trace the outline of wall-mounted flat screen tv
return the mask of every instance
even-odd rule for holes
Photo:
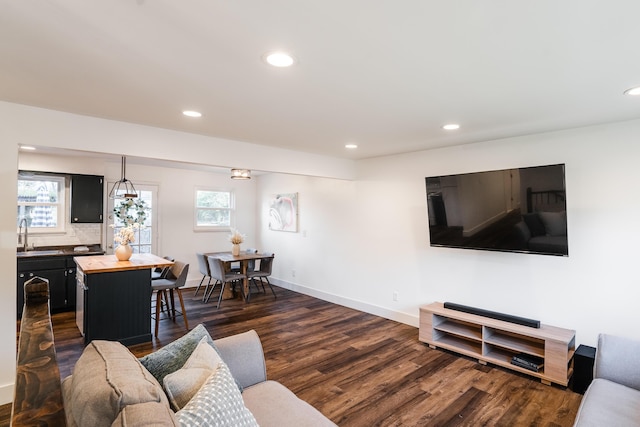
[[[551,165],[440,176],[425,177],[430,239],[431,246],[568,256],[565,174],[564,164]]]

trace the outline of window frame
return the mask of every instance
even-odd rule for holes
[[[194,231],[228,231],[234,226],[235,220],[235,194],[233,190],[226,188],[200,187],[195,187],[194,192],[194,211],[193,222]],[[198,206],[198,193],[201,192],[229,193],[229,208],[213,207],[202,207]],[[198,213],[203,210],[212,211],[229,211],[229,225],[198,225]]]
[[[64,175],[36,173],[28,176],[21,174],[18,175],[18,186],[21,181],[45,181],[56,182],[58,185],[58,201],[54,203],[50,202],[21,202],[17,196],[17,208],[30,206],[34,207],[41,206],[57,206],[57,214],[56,219],[57,223],[57,227],[39,227],[28,224],[28,230],[30,234],[65,233],[66,231],[67,199],[68,177]],[[18,225],[22,218],[19,214],[16,219]]]

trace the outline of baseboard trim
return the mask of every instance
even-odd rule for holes
[[[370,304],[321,291],[278,279],[270,277],[270,281],[273,285],[307,295],[333,303],[364,312],[395,321],[415,327],[419,327],[419,316],[396,311]]]
[[[0,405],[9,404],[7,403],[12,403],[14,398],[14,383],[10,383],[12,384],[8,384],[1,386],[0,387]]]

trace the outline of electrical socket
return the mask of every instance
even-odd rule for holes
[[[296,276],[296,272],[297,271],[293,270],[291,272],[292,277],[295,277]]]
[[[393,293],[393,301],[398,301],[398,293],[399,292],[395,291]]]

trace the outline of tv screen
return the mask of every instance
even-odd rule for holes
[[[563,164],[429,177],[425,177],[429,225],[430,242],[431,246],[568,256],[565,174]]]

